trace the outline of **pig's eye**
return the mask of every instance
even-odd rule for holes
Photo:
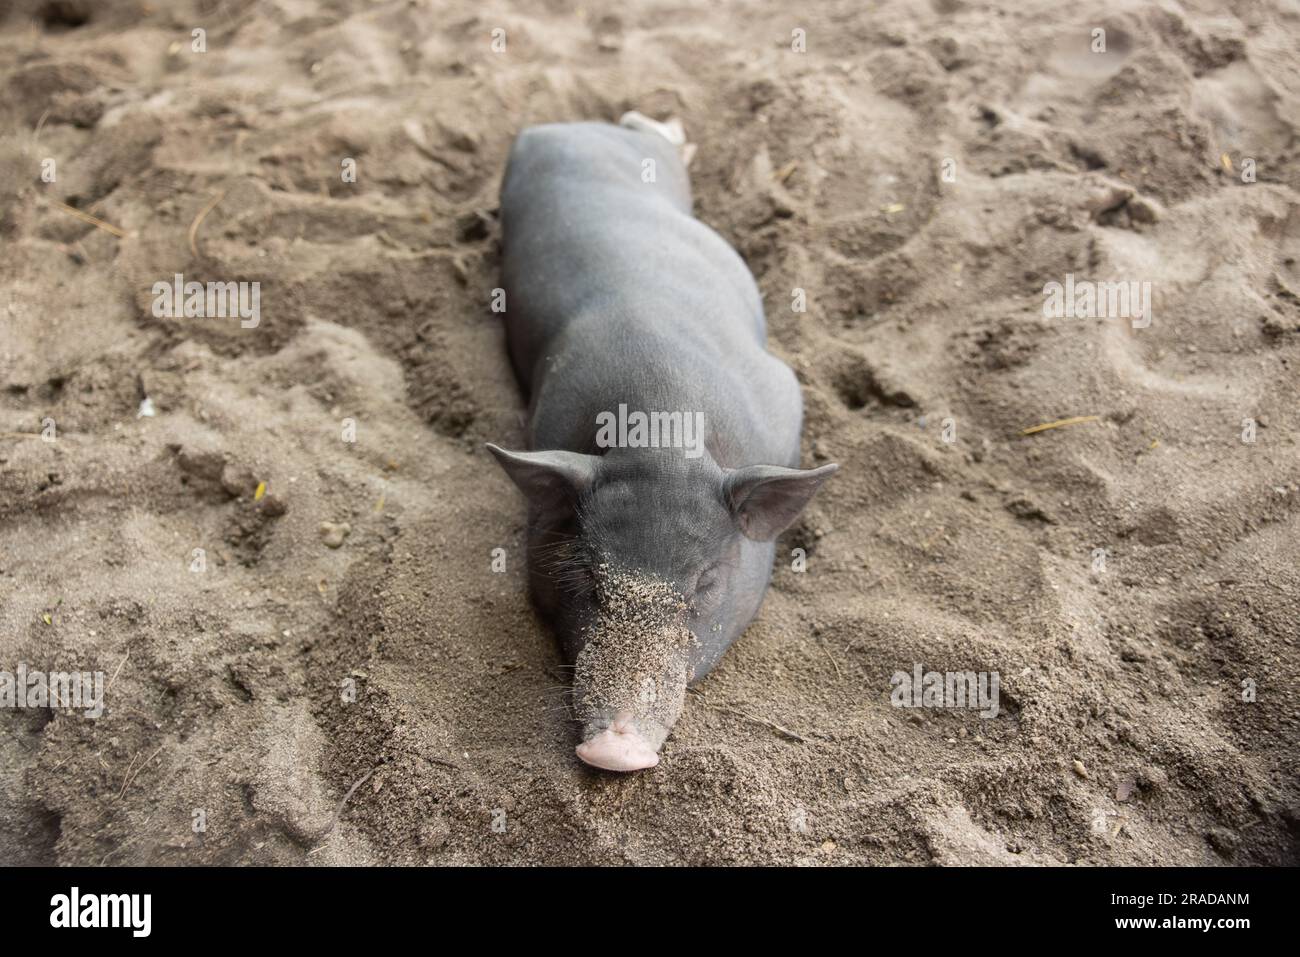
[[[719,566],[715,565],[707,568],[701,573],[697,580],[695,590],[697,594],[706,593],[716,587],[719,579]]]

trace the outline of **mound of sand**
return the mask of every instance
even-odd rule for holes
[[[1300,362],[1300,14],[1264,3],[833,0],[797,14],[781,3],[253,2],[11,1],[0,6],[0,370],[0,667],[103,671],[108,687],[101,719],[47,710],[0,709],[0,860],[9,863],[428,862],[1187,863],[1295,861],[1300,823],[1297,747]],[[836,460],[844,467],[788,536],[761,616],[687,702],[655,771],[615,777],[579,765],[558,653],[527,605],[521,501],[481,444],[521,445],[521,406],[490,299],[497,282],[496,190],[510,138],[530,122],[622,115],[681,116],[694,143],[697,210],[745,255],[767,299],[772,349],[799,372],[807,407],[805,466]],[[1043,285],[1067,278],[1151,282],[1153,321],[1043,318]],[[891,707],[891,676],[914,668],[1000,674],[1000,713]],[[260,323],[156,314],[152,284],[185,280],[259,283]],[[1022,436],[1024,428],[1075,416],[1086,421]]]

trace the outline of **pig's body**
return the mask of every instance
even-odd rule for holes
[[[709,428],[709,449],[720,466],[737,467],[758,462],[796,466],[799,460],[801,397],[793,372],[766,351],[763,307],[755,282],[741,258],[716,232],[693,217],[689,184],[674,147],[658,135],[606,124],[582,123],[534,127],[521,133],[512,150],[502,191],[503,269],[510,351],[517,376],[531,398],[531,446],[595,453],[595,415],[624,401],[631,409],[702,410]],[[654,159],[657,183],[641,182],[644,159]]]
[[[623,771],[650,765],[680,708],[686,684],[657,673],[703,677],[757,612],[771,573],[776,538],[833,468],[794,473],[800,454],[801,395],[792,371],[766,351],[762,301],[748,268],[724,239],[692,216],[688,178],[672,143],[655,133],[597,123],[539,126],[524,131],[513,146],[502,190],[503,268],[509,349],[518,378],[530,399],[529,454],[493,451],[530,499],[530,573],[535,600],[581,673],[602,648],[623,647],[614,639],[592,643],[591,636],[611,630],[615,607],[638,607],[630,581],[665,583],[688,610],[649,614],[645,634],[670,635],[687,626],[684,669],[671,650],[653,677],[656,713],[609,689],[576,688],[587,731],[579,753],[590,763]],[[601,448],[597,440],[599,415],[619,410],[702,414],[704,453],[692,458],[679,448]],[[647,159],[654,163],[655,182],[642,181]],[[630,668],[628,681],[652,682]]]

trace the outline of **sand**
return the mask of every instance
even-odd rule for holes
[[[0,7],[0,665],[104,672],[106,713],[97,720],[50,710],[0,710],[0,862],[69,864],[360,863],[1246,864],[1295,862],[1300,838],[1298,710],[1300,247],[1300,11],[1291,3],[830,0],[793,13],[786,3],[224,2],[9,2]],[[766,296],[772,350],[798,371],[806,399],[805,464],[843,466],[781,543],[771,592],[752,627],[693,692],[654,770],[618,777],[579,764],[560,654],[526,601],[523,502],[482,445],[521,446],[523,408],[490,299],[498,278],[496,192],[511,137],[529,122],[619,117],[626,109],[682,119],[693,144],[697,212],[742,252]],[[1067,278],[1152,282],[1153,321],[1043,317],[1044,285]],[[891,675],[924,669],[999,673],[1001,712],[892,707]],[[153,283],[259,282],[261,321],[155,315]],[[1022,436],[1022,429],[1077,416],[1085,421]],[[1106,29],[1106,53],[1089,52],[1093,28]]]

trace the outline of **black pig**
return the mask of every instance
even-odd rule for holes
[[[756,614],[770,580],[777,536],[790,525],[837,465],[799,471],[802,397],[793,371],[766,351],[764,306],[743,259],[715,232],[695,218],[677,130],[630,113],[619,126],[597,123],[543,125],[523,130],[513,145],[502,189],[503,267],[508,345],[516,376],[530,400],[529,452],[489,448],[529,502],[529,571],[534,602],[554,628],[574,672],[574,701],[583,729],[577,755],[589,765],[622,772],[651,767],[683,706],[687,683],[705,676]]]

